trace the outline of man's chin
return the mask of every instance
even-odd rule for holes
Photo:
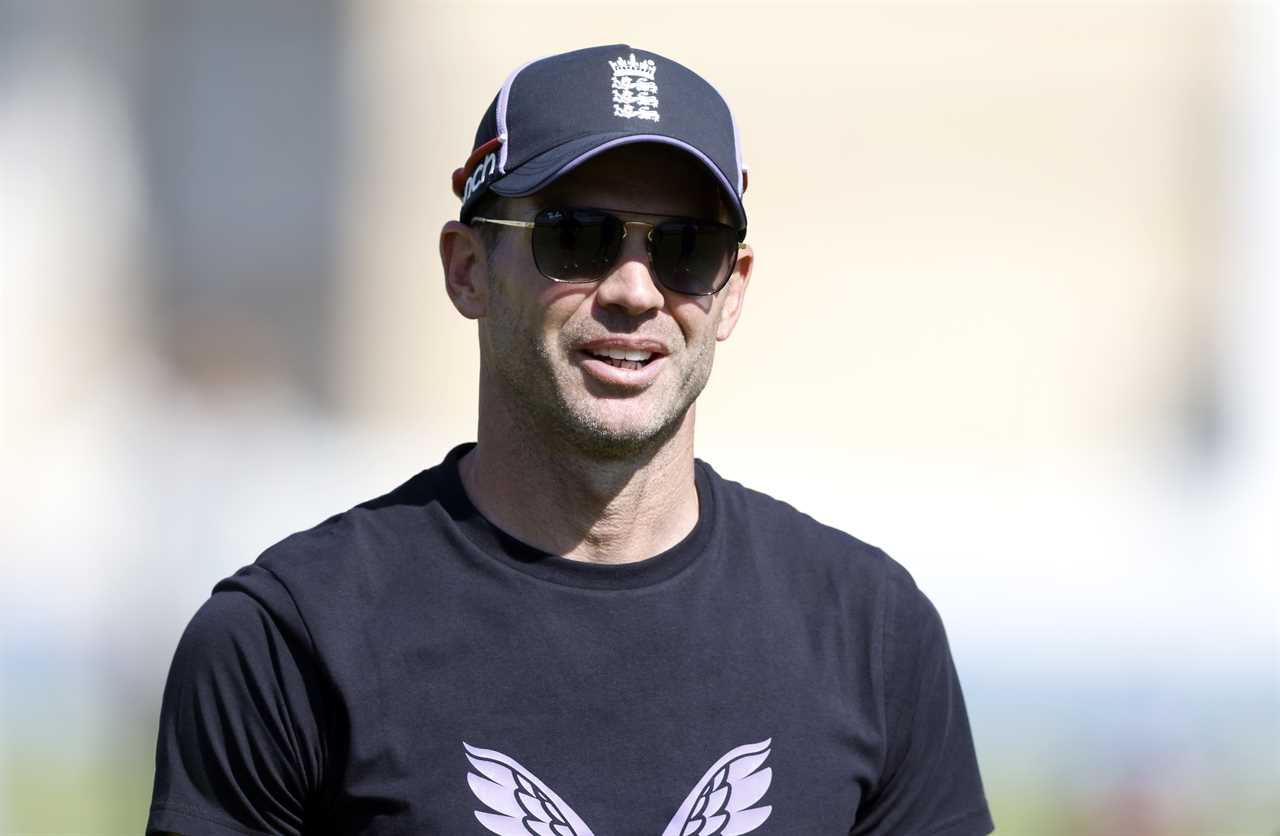
[[[576,450],[582,454],[605,460],[645,459],[649,457],[676,435],[684,421],[682,415],[663,421],[651,415],[620,415],[613,412],[599,413],[575,416],[574,427],[570,433]]]

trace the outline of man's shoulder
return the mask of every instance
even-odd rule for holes
[[[431,470],[423,470],[393,489],[328,517],[311,527],[288,535],[264,551],[258,562],[276,563],[300,560],[316,560],[349,553],[352,548],[366,549],[373,545],[394,546],[421,524],[424,509],[439,499]]]
[[[806,565],[831,571],[853,573],[864,579],[874,577],[889,582],[915,586],[909,571],[882,549],[844,530],[818,520],[785,500],[718,474],[705,462],[701,462],[716,483],[725,504],[724,512],[731,537],[787,554],[791,568]]]
[[[414,547],[429,526],[430,506],[440,499],[431,470],[424,470],[387,492],[328,517],[309,528],[294,532],[266,548],[254,561],[218,583],[213,590],[237,589],[259,599],[264,588],[284,587],[294,599],[302,597],[324,599],[343,595],[354,584],[366,586],[393,583],[406,561],[413,559]]]

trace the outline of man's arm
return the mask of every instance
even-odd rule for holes
[[[984,836],[994,829],[982,783],[961,687],[940,614],[903,569],[899,578],[891,574],[886,602],[883,658],[887,747],[884,765],[878,784],[861,800],[851,836],[893,836],[906,833],[927,833],[931,836]]]
[[[147,825],[147,834],[180,832],[189,836],[243,836],[247,833],[301,836],[306,808],[322,782],[321,712],[316,702],[319,691],[312,654],[302,629],[296,629],[273,614],[294,605],[278,582],[264,572],[262,599],[241,590],[216,591],[194,616],[178,644],[165,687],[160,718],[153,799]]]

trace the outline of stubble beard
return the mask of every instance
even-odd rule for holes
[[[603,461],[646,460],[675,436],[684,422],[686,415],[709,380],[714,352],[714,341],[706,345],[683,345],[684,369],[665,399],[652,397],[663,393],[651,389],[630,397],[651,399],[654,403],[649,415],[621,423],[609,421],[609,410],[600,408],[601,396],[593,395],[583,383],[584,372],[567,360],[573,340],[571,334],[561,334],[561,345],[547,346],[536,333],[526,342],[493,338],[499,334],[521,333],[498,316],[488,322],[496,330],[489,336],[487,356],[482,356],[482,375],[489,375],[525,441]]]

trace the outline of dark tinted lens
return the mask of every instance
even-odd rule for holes
[[[735,230],[719,224],[688,221],[669,221],[656,227],[651,235],[653,268],[660,281],[670,289],[689,294],[703,295],[717,292],[728,279],[737,252],[738,236]]]
[[[535,263],[543,276],[562,281],[594,281],[604,277],[616,258],[623,235],[623,227],[617,217],[593,210],[576,210],[546,209],[537,214],[532,235],[532,244]]]

